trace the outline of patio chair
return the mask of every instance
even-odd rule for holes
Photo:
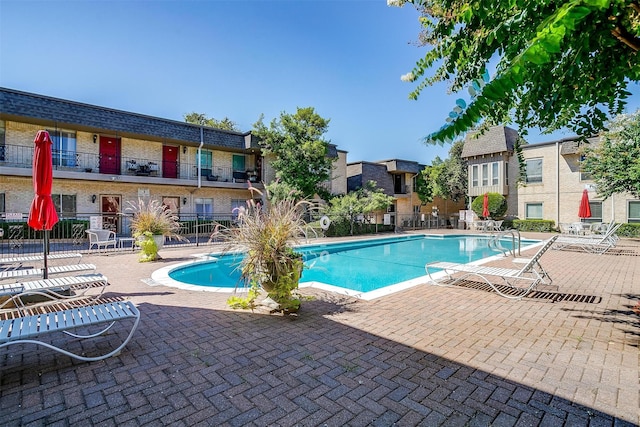
[[[578,248],[590,253],[603,254],[615,246],[619,240],[616,232],[622,224],[621,223],[611,226],[605,234],[599,235],[573,236],[560,236],[552,248],[559,250],[565,249]]]
[[[27,269],[20,269],[0,271],[0,280],[25,278],[35,276],[39,276],[43,274],[43,268],[29,268]],[[96,266],[93,264],[72,264],[68,265],[64,265],[50,266],[47,268],[48,274],[60,274],[91,270],[96,270]]]
[[[90,229],[85,231],[89,238],[89,252],[94,245],[98,251],[98,253],[102,247],[105,251],[111,245],[115,250],[117,242],[116,235],[114,231],[103,229]]]
[[[140,318],[140,314],[136,306],[131,301],[113,301],[103,303],[78,307],[70,309],[31,314],[15,318],[7,318],[0,320],[0,348],[7,347],[13,344],[33,344],[45,347],[82,361],[96,361],[105,359],[119,353],[130,340],[138,325]],[[95,356],[83,356],[88,344],[83,342],[81,346],[75,346],[77,353],[58,346],[58,341],[44,340],[47,336],[55,336],[61,333],[84,341],[104,334],[112,328],[116,323],[128,320],[134,321],[131,329],[126,338],[114,349],[106,353]],[[94,333],[89,333],[86,327],[92,327],[100,324],[102,329]]]
[[[552,245],[559,236],[554,236],[548,240],[544,244],[532,258],[520,269],[513,269],[498,267],[492,267],[480,265],[452,263],[453,262],[434,262],[425,264],[425,270],[432,284],[450,286],[470,276],[477,276],[485,282],[495,291],[500,295],[506,298],[515,299],[519,299],[524,297],[537,287],[540,283],[544,283],[544,279],[543,275],[539,269],[539,261],[541,257]],[[438,269],[443,271],[443,278],[447,280],[447,283],[442,283],[433,277],[430,269]],[[487,278],[487,276],[499,277],[507,287],[497,285]],[[452,277],[453,273],[465,273],[460,276]],[[520,283],[524,283],[525,287],[515,286]]]
[[[5,270],[23,268],[24,265],[30,263],[36,263],[44,260],[44,255],[40,254],[39,255],[17,256],[16,257],[0,258],[0,271]],[[57,253],[55,254],[50,254],[46,257],[49,261],[54,260],[62,260],[78,258],[79,261],[82,257],[82,254],[78,253]]]
[[[27,308],[37,305],[57,304],[82,299],[91,299],[96,300],[103,294],[108,282],[106,277],[101,274],[88,274],[86,275],[71,276],[15,283],[0,284],[0,298],[6,298],[5,302],[0,302],[0,311],[15,310],[23,314]],[[38,301],[34,304],[28,305],[31,301]]]

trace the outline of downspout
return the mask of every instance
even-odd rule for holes
[[[201,125],[200,130],[200,143],[198,149],[197,163],[198,179],[198,188],[201,188],[201,153],[204,142],[203,139],[203,128]]]
[[[561,147],[559,141],[556,141],[556,153],[557,151],[556,160],[556,227],[560,222],[560,181],[559,183],[560,177],[560,158],[561,156],[560,151]]]

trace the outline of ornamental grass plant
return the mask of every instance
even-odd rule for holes
[[[179,234],[180,226],[179,217],[173,213],[170,209],[159,201],[154,199],[139,198],[137,202],[129,202],[126,211],[132,214],[131,226],[132,236],[137,239],[137,245],[141,247],[142,251],[140,261],[153,261],[158,259],[159,244],[161,245],[165,238],[180,240],[186,240]],[[163,236],[159,243],[154,240],[154,236]]]
[[[229,305],[240,307],[253,306],[261,288],[267,293],[267,297],[275,303],[274,311],[289,312],[297,311],[301,301],[293,294],[297,288],[303,266],[302,256],[294,251],[293,247],[304,234],[306,223],[304,219],[305,209],[309,202],[286,199],[275,201],[265,206],[251,198],[247,202],[246,207],[238,208],[237,226],[219,231],[227,242],[226,250],[241,250],[245,254],[239,266],[241,277],[251,290],[248,297],[251,301],[237,297],[230,298]],[[263,195],[258,189],[250,187],[252,195]]]

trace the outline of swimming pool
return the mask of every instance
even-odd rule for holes
[[[303,254],[305,265],[299,286],[313,286],[369,299],[425,282],[424,265],[428,262],[442,260],[465,263],[483,260],[503,253],[489,246],[490,236],[468,235],[412,235],[397,237],[299,246],[295,250]],[[154,273],[153,280],[167,285],[167,280],[182,288],[232,292],[240,283],[240,273],[236,268],[243,254],[212,255],[204,260],[166,268]],[[511,238],[499,241],[502,249],[511,248]],[[534,244],[536,240],[521,240],[522,247]]]

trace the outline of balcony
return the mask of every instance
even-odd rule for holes
[[[56,175],[63,178],[101,180],[101,175],[108,175],[112,180],[114,175],[122,177],[117,179],[124,181],[139,182],[140,178],[146,179],[153,178],[159,179],[159,183],[169,184],[168,180],[187,180],[196,181],[200,175],[202,183],[209,182],[212,187],[224,183],[232,184],[236,183],[259,182],[261,178],[258,172],[254,168],[236,172],[232,167],[204,166],[198,168],[197,164],[178,161],[164,161],[138,157],[116,156],[109,158],[104,158],[100,154],[81,152],[52,150],[53,170],[62,172]],[[25,169],[24,173],[18,172],[17,174],[27,176],[31,175],[33,152],[33,146],[7,145],[0,146],[0,168],[6,168]],[[3,174],[10,174],[9,170],[4,170]]]

